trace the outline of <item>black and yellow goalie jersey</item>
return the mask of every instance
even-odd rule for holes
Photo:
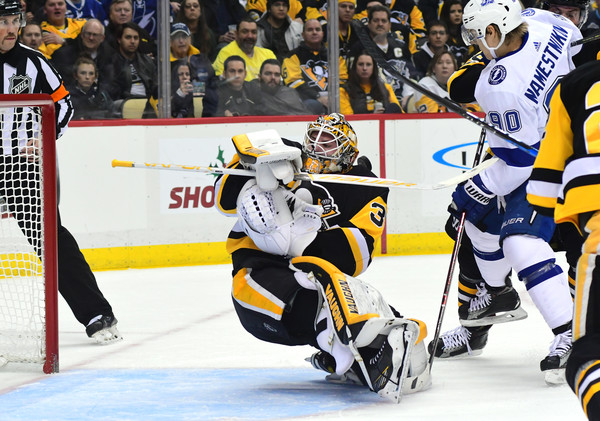
[[[294,191],[302,187],[309,190],[313,198],[313,204],[319,204],[323,207],[322,226],[314,241],[304,250],[303,256],[314,256],[324,259],[333,264],[344,273],[355,276],[365,271],[372,259],[376,243],[382,235],[387,209],[388,189],[379,187],[301,181],[292,183],[287,187]],[[229,234],[226,245],[227,251],[232,254],[234,273],[245,267],[255,267],[266,262],[288,265],[287,260],[280,256],[271,255],[260,250],[244,232],[237,222]],[[225,175],[216,180],[215,187],[216,205],[219,211],[229,216],[236,216],[236,203],[239,192],[249,177]],[[351,175],[376,177],[367,166],[360,164],[355,166],[346,174]],[[236,155],[227,168],[243,168]],[[301,147],[298,143],[283,139],[286,144]]]
[[[557,223],[569,221],[577,224],[577,215],[587,212],[600,210],[600,61],[595,61],[582,66],[565,76],[555,90],[550,103],[550,114],[546,129],[527,189],[529,202],[541,213],[554,216]]]

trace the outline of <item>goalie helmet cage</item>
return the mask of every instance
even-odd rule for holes
[[[57,270],[57,219],[55,130],[55,106],[51,96],[43,94],[22,94],[18,95],[0,95],[0,128],[2,147],[0,183],[0,348],[0,361],[7,362],[42,364],[44,373],[55,373],[59,370],[58,349]],[[22,144],[32,140],[39,140],[38,159],[27,163],[26,158],[16,154]],[[12,156],[7,156],[5,148],[12,148]]]

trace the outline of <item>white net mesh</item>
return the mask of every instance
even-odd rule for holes
[[[24,107],[20,108],[0,108],[0,132],[2,136],[2,155],[0,155],[0,259],[0,357],[12,362],[44,363],[46,351],[45,342],[45,282],[44,269],[41,261],[44,251],[43,215],[42,211],[43,197],[41,186],[43,164],[41,143],[41,111],[39,107]]]

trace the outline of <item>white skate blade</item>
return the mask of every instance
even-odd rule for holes
[[[452,356],[439,356],[433,357],[437,360],[457,360],[466,359],[477,356],[481,355],[483,353],[483,349],[480,349],[476,350],[472,350],[470,353],[468,352]]]
[[[101,345],[109,345],[123,340],[123,338],[116,326],[114,326],[101,330],[92,335],[92,339],[97,343]]]
[[[550,386],[556,386],[561,385],[566,383],[565,370],[564,368],[560,369],[552,369],[544,371],[545,382]]]
[[[417,327],[407,322],[405,329],[397,328],[388,335],[388,341],[394,350],[399,350],[401,345],[405,351],[400,355],[395,355],[396,357],[393,361],[394,371],[390,374],[390,379],[384,387],[376,393],[381,396],[395,403],[400,403],[402,397],[403,385],[407,375],[411,353],[418,334]]]
[[[4,356],[0,356],[0,368],[6,365],[7,363],[8,365],[8,358],[7,360]]]
[[[492,316],[488,316],[483,318],[477,319],[460,319],[460,323],[462,326],[469,327],[487,326],[488,325],[512,322],[524,319],[528,317],[527,312],[521,307],[517,308],[517,309],[506,312],[498,313]]]

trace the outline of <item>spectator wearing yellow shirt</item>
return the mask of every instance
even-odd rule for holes
[[[67,9],[65,0],[45,0],[43,8],[47,19],[41,23],[43,43],[40,47],[40,51],[48,58],[58,49],[65,44],[66,39],[75,39],[80,33],[86,21],[85,19],[66,18],[66,13]]]
[[[267,59],[276,59],[275,54],[269,49],[256,46],[258,30],[257,24],[249,15],[238,24],[236,32],[236,39],[221,49],[213,63],[213,67],[217,76],[220,76],[223,72],[223,64],[228,57],[233,56],[240,56],[244,60],[246,67],[246,81],[250,81],[258,78],[263,61]]]

